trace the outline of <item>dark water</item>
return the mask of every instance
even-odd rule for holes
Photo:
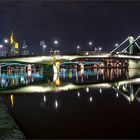
[[[140,122],[140,74],[139,70],[111,69],[95,69],[82,71],[72,70],[66,70],[62,69],[60,75],[56,74],[52,76],[44,75],[41,73],[36,72],[29,75],[27,73],[21,74],[17,73],[13,73],[9,75],[5,73],[6,76],[1,75],[0,89],[0,96],[11,114],[26,136],[28,138],[140,138],[140,131],[139,133]],[[18,75],[15,77],[14,75]],[[10,82],[15,81],[17,82]]]

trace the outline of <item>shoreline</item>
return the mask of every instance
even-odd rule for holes
[[[25,139],[25,137],[21,130],[20,129],[17,125],[13,118],[11,116],[8,112],[4,106],[4,105],[1,100],[1,97],[0,99],[0,138],[1,140],[20,139]]]

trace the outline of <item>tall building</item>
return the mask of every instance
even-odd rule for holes
[[[10,51],[10,55],[12,56],[19,55],[19,46],[18,42],[16,42],[14,41],[14,37],[13,32],[11,32],[10,39],[10,48],[11,46]]]
[[[22,55],[29,55],[29,48],[26,44],[24,39],[22,47]]]

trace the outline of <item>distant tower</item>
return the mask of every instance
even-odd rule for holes
[[[25,42],[25,40],[23,41],[22,50],[22,55],[29,55],[29,49]]]
[[[11,56],[19,55],[19,46],[18,42],[15,42],[14,40],[14,36],[12,31],[10,37],[10,42],[11,46],[10,53]]]
[[[13,32],[11,32],[10,39],[11,48],[10,49],[10,55],[13,56],[14,54],[14,41]]]

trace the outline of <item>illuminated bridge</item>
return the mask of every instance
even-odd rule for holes
[[[16,64],[19,65],[26,65],[24,66],[28,69],[32,68],[33,65],[41,65],[47,71],[54,73],[58,73],[59,71],[60,66],[65,65],[72,64],[81,66],[79,67],[83,69],[84,69],[84,66],[89,65],[96,65],[99,67],[111,67],[118,68],[116,67],[122,68],[120,67],[136,68],[140,68],[140,55],[136,54],[138,55],[134,54],[134,52],[135,48],[139,50],[140,50],[140,48],[137,42],[139,40],[140,36],[139,36],[135,39],[131,36],[128,37],[128,38],[123,41],[123,42],[110,52],[108,53],[95,52],[91,54],[88,52],[83,53],[75,55],[61,55],[41,56],[34,56],[11,58],[1,58],[0,61],[1,67],[0,67],[2,70],[2,67],[8,65],[12,66]]]

